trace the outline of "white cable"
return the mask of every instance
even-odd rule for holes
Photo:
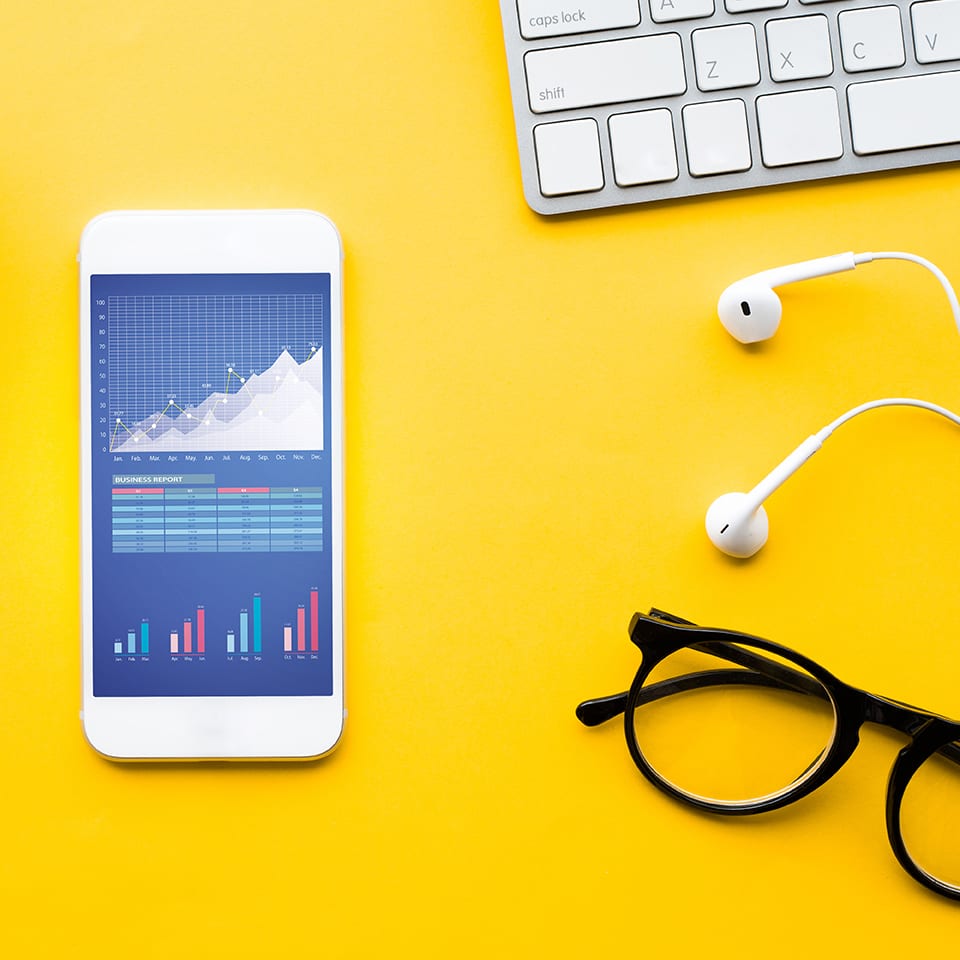
[[[869,262],[882,259],[907,261],[920,265],[932,273],[940,283],[948,298],[956,326],[960,332],[960,303],[954,290],[948,278],[936,265],[922,257],[910,253],[895,251],[884,251],[855,254],[854,259],[857,264]]]
[[[911,398],[884,398],[864,403],[848,411],[823,428],[814,435],[821,443],[825,440],[839,427],[855,417],[868,411],[882,407],[897,406],[914,407],[924,409],[944,417],[960,427],[960,415],[953,412],[935,403]]]

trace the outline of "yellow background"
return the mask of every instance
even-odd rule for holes
[[[821,793],[782,813],[736,822],[697,815],[645,785],[629,759],[618,724],[586,731],[572,714],[578,700],[625,688],[638,662],[625,630],[633,610],[657,605],[701,622],[749,630],[798,647],[851,682],[960,717],[959,434],[948,422],[917,411],[880,411],[849,424],[770,503],[771,543],[752,563],[726,561],[704,539],[702,514],[715,495],[752,485],[803,438],[855,404],[882,395],[915,395],[960,409],[960,342],[938,284],[917,266],[891,263],[787,288],[782,332],[768,347],[748,351],[730,340],[713,317],[717,293],[736,277],[780,263],[852,249],[905,249],[928,257],[959,280],[960,172],[945,168],[545,221],[523,203],[497,3],[407,2],[6,2],[0,12],[0,351],[3,369],[0,642],[0,947],[8,956],[566,956],[665,953],[711,957],[942,953],[959,942],[960,908],[923,891],[895,864],[883,831],[884,782],[900,741],[868,728],[859,754]],[[85,222],[108,208],[314,207],[336,221],[346,249],[348,732],[335,755],[311,765],[116,765],[96,757],[81,737],[79,706],[77,241]]]

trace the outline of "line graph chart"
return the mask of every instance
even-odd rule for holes
[[[105,312],[108,351],[109,445],[110,452],[140,452],[323,449],[324,330],[326,298],[322,291],[254,292],[135,292],[108,295],[101,307]]]

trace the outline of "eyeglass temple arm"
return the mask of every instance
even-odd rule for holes
[[[865,720],[894,729],[913,737],[930,719],[929,713],[907,704],[860,690],[866,701]],[[693,645],[703,650],[711,645],[725,648],[725,654],[718,649],[711,650],[714,654],[773,676],[777,673],[786,681],[785,685],[822,697],[824,692],[817,683],[812,681],[803,674],[739,647],[719,641],[710,641]],[[648,615],[670,623],[686,626],[696,626],[693,622],[654,607]],[[948,743],[938,752],[960,764],[960,747]]]
[[[786,688],[803,692],[825,699],[824,691],[820,684],[803,672],[796,670],[762,655],[750,651],[732,642],[715,640],[688,644],[693,648],[707,651],[718,657],[757,671],[762,674],[776,680]],[[693,622],[657,608],[651,608],[649,616],[667,623],[681,626],[696,627]]]
[[[784,686],[824,698],[824,692],[820,685],[803,674],[737,646],[720,641],[708,641],[700,644],[690,644],[700,649],[709,649],[712,653],[782,680]],[[859,690],[866,702],[865,717],[866,721],[889,727],[912,737],[931,720],[929,713],[901,702]],[[651,609],[650,615],[672,623],[688,626],[695,626],[692,622],[658,609]],[[936,752],[960,765],[960,745],[947,744]]]
[[[722,641],[704,641],[690,646],[747,668],[754,672],[720,669],[703,671],[656,683],[644,688],[638,699],[638,706],[681,692],[719,685],[763,686],[791,690],[827,700],[826,692],[819,683],[802,673],[738,646]],[[912,737],[931,719],[929,714],[903,703],[861,691],[867,703],[865,720],[895,729]],[[576,707],[576,716],[585,726],[597,726],[614,718],[626,710],[628,692],[624,692],[585,701]],[[960,765],[960,745],[949,743],[940,748],[936,753]],[[679,618],[670,618],[680,623]]]
[[[638,705],[649,703],[681,692],[715,686],[760,686],[792,689],[806,693],[823,696],[822,690],[801,690],[796,683],[785,683],[777,678],[739,670],[718,669],[703,671],[656,683],[644,688],[638,699]],[[576,716],[585,726],[597,726],[614,718],[625,711],[629,692],[623,692],[582,702],[576,709]]]

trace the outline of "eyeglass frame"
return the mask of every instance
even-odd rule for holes
[[[909,736],[912,741],[899,751],[889,775],[885,808],[887,836],[897,861],[910,876],[926,888],[948,898],[960,901],[960,886],[950,885],[927,872],[911,858],[901,833],[900,816],[904,792],[920,766],[937,752],[960,765],[960,723],[935,713],[868,692],[845,683],[817,663],[789,647],[742,632],[700,626],[654,607],[648,614],[634,613],[629,626],[630,640],[641,650],[641,663],[628,691],[582,702],[576,709],[577,718],[586,726],[597,726],[623,713],[625,735],[630,756],[644,777],[662,792],[682,802],[708,812],[726,815],[749,815],[771,811],[792,804],[818,789],[836,774],[857,749],[861,727],[868,722],[889,727]],[[643,701],[644,686],[654,668],[670,655],[686,647],[699,648],[757,672],[739,672],[735,682],[789,688],[820,697],[824,690],[834,706],[835,724],[832,740],[808,770],[790,785],[765,796],[747,801],[713,800],[685,792],[658,773],[645,758],[637,741],[633,716]],[[646,702],[686,689],[733,682],[728,671],[707,671],[646,686]],[[808,677],[777,662],[750,655],[739,643],[769,653],[802,669]],[[650,692],[659,688],[659,696],[651,697]],[[695,676],[701,682],[689,683]]]

